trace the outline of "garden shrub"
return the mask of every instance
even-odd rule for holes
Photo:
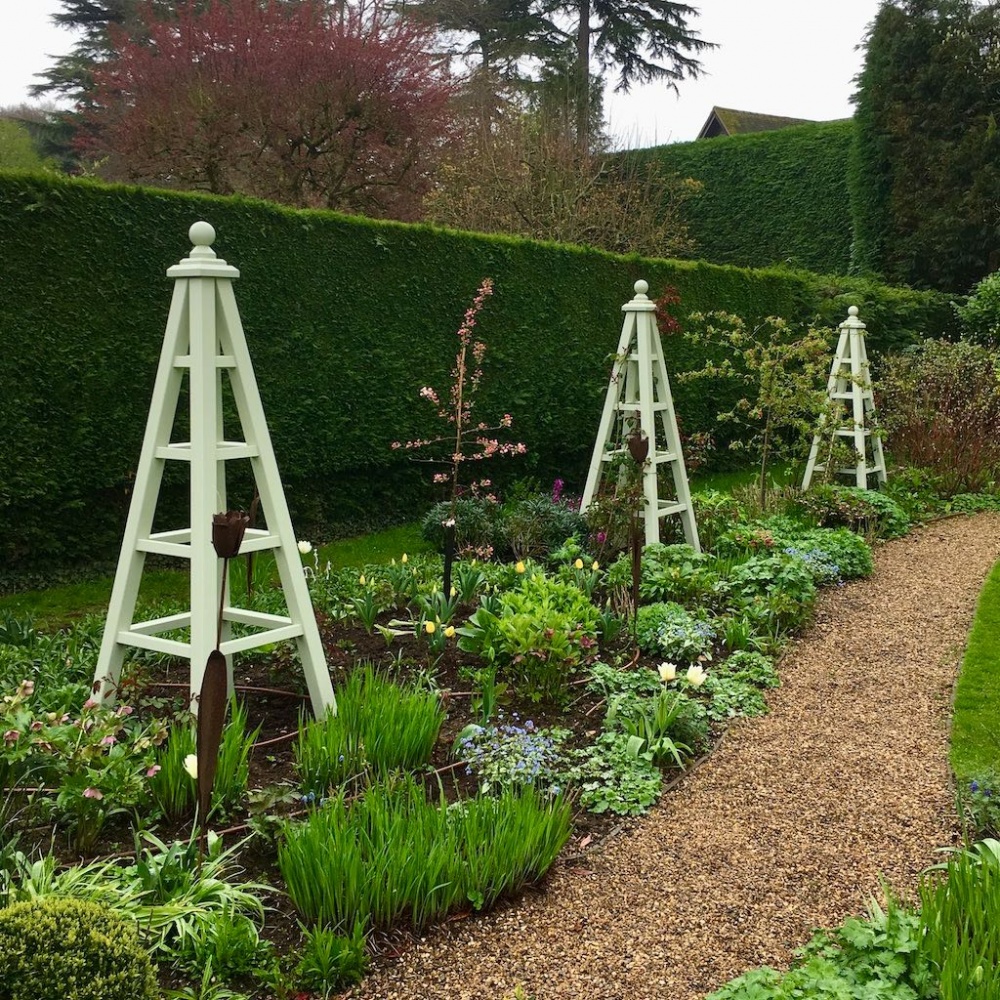
[[[48,898],[12,904],[0,911],[0,995],[6,1000],[156,1000],[159,994],[150,958],[139,942],[135,925],[102,905],[75,899]]]
[[[716,635],[716,629],[704,617],[690,612],[679,604],[672,602],[659,602],[639,607],[636,628],[637,643],[644,652],[681,663],[693,663],[710,655]]]
[[[502,504],[486,498],[465,497],[457,500],[455,506],[456,534],[456,550],[483,558],[512,559],[539,558],[559,546],[568,538],[586,533],[586,523],[572,506],[547,494],[540,493],[511,499]],[[438,548],[443,550],[444,534],[443,521],[451,516],[451,502],[442,502],[432,507],[422,521],[422,536]]]
[[[778,595],[804,605],[810,605],[815,601],[816,593],[812,572],[802,559],[787,556],[783,553],[755,555],[733,567],[729,574],[729,581],[737,598],[747,602],[756,597],[769,597]]]
[[[876,491],[836,485],[822,485],[811,489],[796,499],[795,506],[806,515],[812,517],[820,526],[829,527],[842,526],[871,537],[893,538],[905,535],[910,527],[910,520],[903,508],[886,494]]]
[[[963,338],[972,343],[994,349],[1000,347],[1000,271],[995,271],[982,279],[975,285],[969,298],[962,304],[955,304],[955,311],[961,326]]]
[[[1000,386],[997,353],[979,345],[963,342],[927,341],[915,349],[883,359],[876,385],[878,411],[886,436],[886,447],[896,463],[928,470],[936,476],[945,495],[980,491],[1000,477]]]
[[[867,577],[873,570],[871,549],[862,537],[847,528],[811,528],[786,517],[774,517],[761,522],[761,527],[769,533],[775,548],[787,555],[802,560],[810,571],[815,582],[820,586],[844,580]]]
[[[421,524],[421,535],[439,551],[444,551],[444,522],[454,515],[455,521],[455,542],[457,551],[483,552],[495,549],[501,532],[500,523],[502,511],[498,502],[482,497],[464,497],[456,499],[453,506],[451,501],[443,501],[434,505],[425,515]]]
[[[571,673],[591,657],[596,647],[600,612],[574,583],[547,579],[539,573],[527,576],[516,589],[502,594],[497,615],[480,607],[458,631],[460,649],[481,655],[488,663],[495,663],[519,692],[535,700],[559,700],[565,696]]]
[[[687,544],[664,545],[658,544],[645,547],[642,552],[640,598],[646,602],[673,602],[690,607],[711,604],[718,596],[720,576],[713,568],[711,556],[697,552]],[[617,562],[624,563],[629,581],[631,576],[631,559],[625,555]]]
[[[328,997],[334,992],[355,984],[362,979],[368,966],[367,941],[364,921],[358,920],[346,935],[340,935],[325,927],[306,928],[304,944],[300,960],[295,971],[297,985],[308,990],[318,991],[323,997]]]

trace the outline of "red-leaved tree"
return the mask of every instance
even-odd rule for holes
[[[149,6],[135,32],[113,31],[114,57],[97,71],[82,143],[88,156],[106,159],[106,173],[131,179],[226,194],[240,193],[300,206],[324,207],[404,220],[415,217],[450,126],[449,105],[454,86],[447,67],[432,51],[433,35],[428,29],[374,6],[326,3],[321,0],[185,0],[168,20]]]

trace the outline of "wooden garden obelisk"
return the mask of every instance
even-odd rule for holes
[[[648,299],[648,283],[640,279],[634,284],[635,297],[621,307],[625,317],[605,401],[580,511],[585,512],[597,495],[609,465],[619,456],[631,456],[628,439],[636,435],[648,445],[641,469],[644,503],[642,512],[645,545],[660,542],[660,524],[664,517],[679,515],[687,544],[700,551],[697,529],[661,340],[655,318],[655,303]],[[670,468],[676,500],[660,500],[658,488],[658,470],[665,465]]]
[[[821,448],[825,445],[828,455],[832,455],[835,443],[840,440],[852,445],[855,457],[855,465],[834,468],[834,474],[854,477],[857,488],[868,489],[869,477],[875,475],[878,485],[886,482],[886,468],[881,439],[878,432],[865,340],[866,325],[858,318],[858,308],[850,305],[847,319],[839,326],[840,334],[828,382],[827,391],[831,412],[839,417],[832,420],[822,417],[813,441],[801,488],[807,490],[816,471],[826,471],[828,463],[819,461]]]
[[[240,274],[212,251],[216,231],[205,221],[190,226],[191,253],[166,273],[175,283],[129,512],[94,681],[94,699],[104,701],[115,698],[126,647],[138,647],[190,660],[190,692],[194,709],[208,655],[216,648],[222,562],[212,545],[212,514],[227,511],[226,462],[237,459],[249,459],[268,528],[247,529],[240,552],[273,551],[289,614],[265,614],[232,606],[228,592],[224,595],[223,632],[219,648],[226,657],[232,691],[232,654],[293,638],[297,644],[314,713],[320,717],[337,707],[235,298],[232,283]],[[149,621],[133,621],[146,553],[176,557],[190,564],[190,610]],[[153,532],[153,521],[166,462],[186,463],[190,471],[190,527]],[[188,378],[190,403],[190,440],[179,443],[170,441],[185,372]],[[223,377],[228,377],[239,420],[241,437],[226,438],[223,411]],[[232,624],[246,625],[248,634],[233,639]],[[162,634],[179,630],[187,635],[170,639]]]

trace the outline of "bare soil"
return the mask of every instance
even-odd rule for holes
[[[937,859],[936,849],[955,842],[953,791],[948,763],[948,731],[953,684],[984,577],[1000,555],[1000,515],[944,520],[877,549],[874,577],[823,594],[813,624],[787,652],[781,664],[782,686],[770,695],[770,715],[731,726],[716,753],[669,794],[649,816],[597,840],[587,853],[571,850],[558,862],[544,889],[485,917],[454,921],[398,948],[385,941],[371,976],[347,995],[355,1000],[407,1000],[426,997],[468,1000],[499,998],[519,984],[536,1000],[696,1000],[751,966],[786,964],[816,926],[832,926],[863,909],[885,879],[898,893],[911,894],[921,871]]]

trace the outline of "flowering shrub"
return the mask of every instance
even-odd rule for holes
[[[467,765],[467,773],[478,778],[483,794],[494,788],[503,789],[515,786],[532,785],[539,788],[547,788],[553,795],[560,792],[558,770],[564,759],[559,748],[569,733],[565,730],[547,730],[536,727],[532,719],[519,724],[516,713],[510,722],[499,721],[496,725],[483,726],[469,725],[460,735],[456,745],[456,756]]]
[[[472,305],[467,311],[457,333],[459,346],[452,372],[452,382],[447,403],[443,403],[439,394],[433,387],[423,386],[418,394],[436,408],[437,416],[451,426],[445,434],[437,437],[392,443],[391,448],[415,451],[429,449],[446,451],[443,456],[423,460],[446,467],[444,471],[434,473],[433,482],[448,486],[452,505],[467,488],[475,495],[492,487],[490,479],[479,476],[464,485],[462,474],[464,463],[482,461],[496,456],[523,454],[527,451],[523,443],[502,442],[493,436],[497,431],[511,428],[513,420],[506,412],[494,426],[473,417],[476,395],[481,383],[486,344],[472,335],[486,300],[493,292],[493,279],[484,278]],[[450,516],[455,517],[454,507]]]
[[[77,719],[66,713],[35,713],[30,705],[35,683],[26,679],[0,704],[0,727],[4,751],[1,777],[10,785],[25,782],[58,791],[54,798],[38,799],[38,807],[47,818],[69,829],[79,850],[90,849],[108,818],[133,809],[149,796],[149,779],[155,775],[155,748],[166,738],[166,725],[156,721],[143,725],[131,723],[132,708],[123,704],[112,711],[88,700]]]
[[[645,652],[684,663],[693,663],[698,660],[710,658],[717,631],[709,622],[685,610],[681,605],[671,602],[659,602],[639,608],[637,619],[637,639],[639,647]]]

